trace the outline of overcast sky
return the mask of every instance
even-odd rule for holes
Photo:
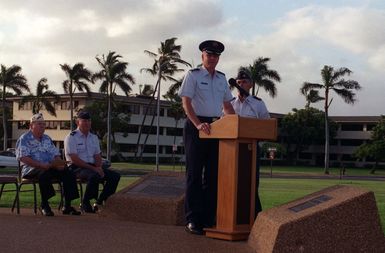
[[[321,83],[320,71],[324,65],[330,65],[336,68],[347,67],[354,72],[349,78],[358,81],[364,89],[357,92],[357,102],[354,106],[345,104],[340,98],[335,96],[329,114],[334,116],[351,115],[378,115],[385,114],[385,104],[383,100],[385,96],[385,0],[300,1],[286,0],[265,1],[259,0],[203,0],[95,0],[91,1],[71,0],[0,0],[0,63],[8,67],[14,64],[20,65],[34,93],[37,81],[43,77],[47,78],[51,89],[63,94],[61,82],[66,78],[59,65],[65,63],[72,65],[82,61],[91,71],[98,71],[98,66],[94,56],[114,51],[123,56],[123,60],[129,62],[128,71],[134,76],[136,83],[133,87],[133,93],[139,92],[139,84],[154,84],[154,79],[139,69],[152,66],[153,60],[142,52],[146,50],[157,52],[160,42],[172,37],[178,37],[176,44],[182,45],[181,55],[183,59],[196,65],[201,62],[201,55],[198,49],[199,42],[208,39],[215,39],[225,43],[225,50],[216,69],[226,73],[227,78],[234,77],[239,67],[251,64],[258,57],[270,57],[269,67],[278,71],[283,81],[277,84],[278,96],[272,100],[263,90],[258,94],[265,102],[270,112],[287,113],[293,108],[304,108],[305,98],[299,93],[299,89],[304,81]],[[96,83],[91,89],[96,92],[99,87]],[[168,84],[163,83],[164,90]],[[322,108],[320,103],[315,107]]]

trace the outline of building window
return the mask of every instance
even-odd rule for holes
[[[119,144],[120,150],[122,152],[129,152],[133,153],[137,152],[137,145],[133,144]]]
[[[144,153],[156,153],[156,145],[146,145],[144,148],[143,154]]]
[[[19,102],[19,110],[32,110],[32,105],[33,103],[29,101],[30,102],[24,102],[26,103],[22,104]]]
[[[139,126],[137,125],[129,125],[128,128],[125,129],[125,132],[130,133],[138,133],[139,131]]]
[[[341,146],[359,146],[363,144],[364,142],[363,140],[355,139],[345,139],[341,140]]]
[[[148,106],[148,110],[147,108],[146,106],[144,109],[143,113],[144,115],[147,109],[148,111],[147,110],[147,115],[157,115],[157,107],[155,106],[150,106],[149,108]],[[164,111],[165,113],[165,109],[164,108],[160,108],[160,116],[164,116],[165,115]]]
[[[330,141],[330,145],[333,146],[337,146],[338,144],[338,140],[336,139],[331,139]],[[324,145],[324,140],[322,142]]]
[[[61,110],[69,110],[69,101],[61,101],[60,106]]]
[[[29,129],[29,126],[30,122],[28,121],[19,121],[17,122],[18,126],[18,129]]]
[[[57,121],[45,121],[46,125],[46,129],[57,129],[57,127],[59,124],[59,122]]]
[[[131,104],[129,105],[128,106],[128,112],[132,114],[140,114],[140,105],[136,104]]]
[[[155,126],[143,126],[142,129],[142,134],[146,134],[148,133],[154,135],[158,134],[157,133],[157,127]],[[159,127],[159,134],[162,135],[163,135],[163,127]]]
[[[166,128],[166,135],[171,136],[183,136],[183,129],[181,128]]]
[[[355,124],[351,123],[353,124],[341,124],[341,131],[363,131],[363,124]]]
[[[173,119],[178,118],[180,118],[178,119],[185,117],[185,114],[180,112],[176,113],[176,112],[170,109],[168,109],[166,115],[168,117],[175,118]]]
[[[60,129],[65,130],[69,130],[70,128],[70,121],[60,121]]]
[[[376,125],[377,124],[367,124],[366,130],[368,131],[372,131],[373,129]]]

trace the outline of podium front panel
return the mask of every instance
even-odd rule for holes
[[[253,156],[252,143],[247,143],[238,142],[239,147],[238,166],[238,172],[237,183],[238,187],[237,194],[237,211],[236,224],[250,224],[251,201],[250,203],[251,196],[252,182],[252,166]]]

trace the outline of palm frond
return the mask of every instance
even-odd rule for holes
[[[338,95],[348,104],[354,104],[356,100],[354,97],[355,95],[355,93],[349,90],[345,89],[343,89],[333,88],[334,92]]]

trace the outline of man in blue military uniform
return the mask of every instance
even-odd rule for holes
[[[64,141],[66,160],[71,162],[70,170],[71,168],[77,175],[79,177],[87,180],[87,185],[81,205],[82,210],[88,213],[95,213],[107,198],[115,192],[120,179],[120,174],[107,168],[109,166],[103,166],[100,147],[98,137],[94,134],[90,132],[91,128],[91,117],[89,113],[85,111],[80,111],[77,116],[77,129],[67,135]],[[99,196],[99,183],[103,179],[105,183],[103,190]],[[96,202],[92,207],[90,201],[92,199],[96,199]]]
[[[235,112],[241,116],[246,117],[251,117],[261,119],[266,119],[271,118],[265,104],[260,98],[251,95],[247,96],[242,96],[240,91],[237,96],[231,102]],[[248,93],[253,86],[253,83],[249,73],[242,70],[238,72],[236,79],[237,84]],[[257,143],[257,157],[256,180],[256,192],[255,209],[255,213],[258,214],[262,209],[258,191],[259,186],[260,164],[260,148]]]
[[[48,135],[44,134],[45,130],[45,123],[42,113],[34,114],[30,121],[30,130],[22,135],[18,140],[16,144],[16,157],[21,162],[22,170],[22,177],[30,179],[37,178],[39,185],[41,197],[41,211],[44,216],[55,216],[49,205],[48,200],[55,195],[55,191],[52,185],[52,179],[57,178],[63,182],[63,191],[65,199],[65,204],[63,210],[62,209],[63,214],[76,215],[80,215],[80,212],[71,207],[71,201],[79,197],[76,182],[76,178],[74,174],[66,168],[65,163],[61,158],[59,150],[57,149]]]
[[[234,112],[230,102],[232,98],[231,92],[228,87],[225,75],[215,69],[218,63],[220,55],[224,50],[224,45],[220,42],[213,40],[208,40],[200,43],[199,48],[202,53],[202,66],[191,70],[187,73],[183,81],[179,94],[182,98],[183,107],[188,119],[186,121],[184,128],[184,140],[186,155],[186,188],[185,203],[186,231],[193,234],[203,234],[203,228],[212,226],[215,222],[217,195],[218,148],[218,140],[212,139],[199,139],[199,130],[210,135],[210,124],[217,118],[221,116],[222,110],[227,114],[233,114]]]

